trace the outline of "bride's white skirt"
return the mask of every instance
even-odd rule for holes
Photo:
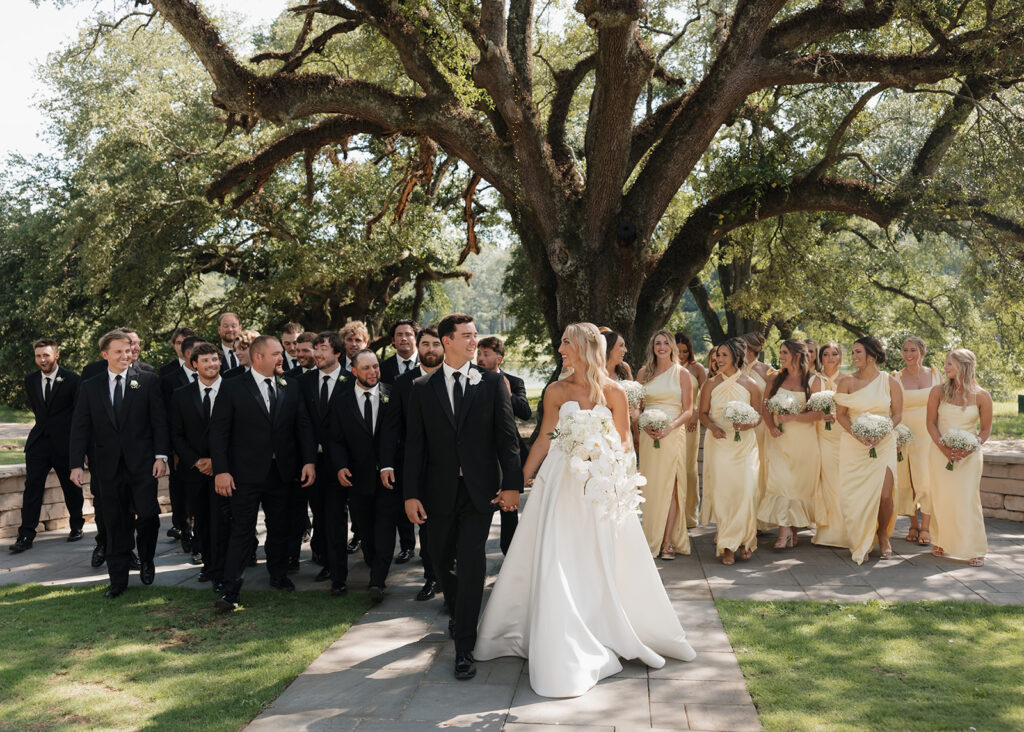
[[[654,669],[664,666],[666,656],[688,661],[696,658],[654,566],[638,517],[631,516],[619,524],[598,517],[598,509],[584,496],[583,481],[572,472],[563,453],[554,447],[543,463],[480,622],[474,656],[481,661],[506,655],[528,658],[530,683],[535,692],[546,697],[581,696],[600,680],[623,670],[619,658],[638,659]]]

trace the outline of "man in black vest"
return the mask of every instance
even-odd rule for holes
[[[209,442],[217,494],[231,498],[233,525],[224,570],[223,593],[216,602],[217,609],[228,611],[237,608],[244,571],[249,559],[259,506],[263,507],[267,530],[266,553],[271,587],[282,590],[294,590],[295,586],[287,576],[288,499],[296,479],[304,489],[315,480],[316,443],[311,422],[297,384],[281,375],[283,347],[275,337],[259,336],[250,346],[251,373],[223,382],[211,419]]]
[[[477,332],[472,316],[455,313],[444,318],[437,327],[446,353],[442,368],[415,381],[410,394],[404,480],[405,509],[409,519],[418,525],[430,520],[428,539],[432,556],[449,609],[453,611],[452,631],[456,649],[455,678],[461,680],[475,677],[474,645],[486,571],[485,546],[494,509],[517,510],[523,482],[516,427],[508,391],[500,376],[471,367],[477,344]],[[448,571],[454,557],[457,576]]]
[[[71,480],[79,486],[83,485],[85,453],[91,447],[90,472],[101,480],[99,495],[107,537],[106,560],[111,583],[105,596],[112,599],[121,595],[127,587],[132,543],[132,514],[138,546],[141,582],[151,585],[155,575],[154,557],[159,526],[158,479],[167,474],[167,460],[170,453],[166,416],[156,373],[131,369],[131,340],[123,331],[110,331],[100,341],[100,351],[108,365],[107,372],[82,382],[74,413],[70,438]]]
[[[46,480],[52,468],[56,474],[62,489],[70,521],[69,542],[81,540],[83,533],[83,489],[71,482],[68,454],[70,427],[79,385],[79,375],[58,365],[59,351],[56,341],[44,337],[33,344],[35,361],[39,369],[26,376],[24,382],[27,395],[35,417],[35,422],[26,440],[25,449],[26,478],[21,511],[22,520],[17,540],[10,548],[11,553],[20,553],[32,547],[39,521]]]

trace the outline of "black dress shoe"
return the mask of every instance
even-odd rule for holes
[[[211,577],[207,570],[203,568],[197,577],[197,581],[204,582],[211,581]]]
[[[203,564],[203,555],[199,552],[194,552],[191,556],[191,563],[194,565],[199,565]]]
[[[294,584],[291,579],[286,576],[277,579],[273,578],[270,579],[270,585],[272,588],[284,591],[293,591],[296,589]]]
[[[455,622],[454,617],[450,617],[448,621],[448,633],[450,638],[454,639],[455,635]]]
[[[455,678],[458,680],[468,680],[474,678],[476,674],[475,664],[475,660],[471,652],[457,652],[455,663]]]
[[[130,552],[129,567],[133,570],[140,570],[141,568],[140,560],[139,559],[135,552]]]
[[[395,564],[403,564],[408,562],[412,559],[414,554],[413,550],[409,549],[402,549],[394,560]]]
[[[298,572],[300,569],[300,562],[299,557],[291,557],[289,561],[287,568],[288,573],[294,572]]]
[[[139,568],[141,582],[145,585],[150,585],[153,583],[155,576],[155,567],[153,562],[149,561],[144,561],[140,563],[140,570]]]
[[[345,595],[347,591],[347,588],[345,584],[341,584],[339,585],[333,585],[331,588],[331,595],[336,597]]]
[[[101,566],[105,563],[105,553],[104,548],[100,545],[96,545],[92,554],[91,561],[91,565],[93,568],[97,568]]]
[[[181,530],[178,528],[173,526],[166,531],[166,536],[174,540],[178,540],[181,538],[182,534]]]
[[[426,601],[436,596],[437,590],[437,582],[428,580],[414,598],[417,601]]]
[[[222,612],[228,612],[236,610],[239,606],[238,597],[229,593],[223,593],[215,602],[215,608]]]
[[[19,537],[15,543],[9,547],[11,553],[15,554],[23,552],[31,548],[34,540],[27,537]]]
[[[126,589],[126,586],[120,585],[110,585],[104,593],[104,597],[108,599],[114,599],[118,597],[124,593]]]
[[[326,581],[331,579],[331,573],[329,567],[323,567],[320,571],[315,578],[315,582],[321,582]]]
[[[183,533],[180,540],[181,546],[181,550],[185,553],[190,554],[192,550],[192,539],[190,535]]]
[[[384,594],[383,587],[372,585],[369,588],[369,594],[372,604],[380,604],[384,599]]]
[[[84,535],[82,529],[74,529],[69,532],[67,539],[67,543],[76,542],[82,539]]]
[[[360,548],[361,544],[361,540],[358,538],[353,538],[347,545],[346,549],[348,554],[353,554],[357,552]]]

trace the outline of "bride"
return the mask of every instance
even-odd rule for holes
[[[526,479],[536,476],[530,497],[480,623],[474,655],[479,661],[513,655],[528,658],[530,683],[535,692],[546,697],[581,696],[600,680],[623,670],[619,658],[637,659],[657,669],[665,664],[664,655],[690,662],[695,656],[661,583],[635,510],[616,522],[585,489],[586,479],[550,435],[558,429],[568,430],[574,414],[592,412],[594,417],[610,417],[623,450],[630,450],[628,406],[623,388],[606,376],[605,344],[597,328],[586,322],[567,326],[558,350],[572,375],[547,387],[543,400],[543,424],[523,469]],[[593,484],[611,485],[609,481],[599,474]],[[633,461],[631,452],[623,461]]]

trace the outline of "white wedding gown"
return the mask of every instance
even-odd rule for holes
[[[504,656],[527,657],[532,690],[545,697],[581,696],[602,679],[623,670],[619,658],[638,659],[650,667],[661,668],[667,656],[690,662],[696,656],[670,603],[651,556],[638,516],[630,515],[620,525],[600,516],[598,508],[584,497],[584,480],[571,470],[566,455],[553,443],[537,476],[513,540],[480,621],[474,655],[478,661]],[[580,409],[578,402],[566,402],[559,411],[559,422]]]

